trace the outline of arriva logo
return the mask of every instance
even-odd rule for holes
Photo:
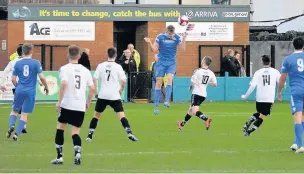
[[[216,11],[195,11],[189,10],[187,11],[186,12],[186,16],[188,16],[190,18],[196,17],[203,18],[212,18],[216,17],[217,19],[218,15]]]
[[[53,95],[57,93],[58,93],[59,89],[58,85],[57,78],[53,77],[55,76],[48,75],[50,76],[46,76],[46,80],[49,88],[49,95]],[[44,91],[44,86],[39,86],[39,88],[40,92],[44,95],[46,95]]]

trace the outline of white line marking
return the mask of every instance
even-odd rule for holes
[[[203,174],[213,172],[211,173],[218,174],[222,173],[229,174],[239,174],[240,172],[238,169],[234,170],[214,170],[210,171],[196,170],[186,170],[182,172],[184,173],[177,173],[182,171],[179,170],[178,172],[173,170],[161,170],[163,169],[157,170],[153,170],[147,171],[143,169],[129,169],[125,170],[121,169],[117,169],[117,170],[112,168],[110,169],[106,169],[102,168],[104,169],[85,169],[86,173],[90,172],[90,174],[98,174],[102,173],[111,172],[129,174],[139,173],[144,171],[146,173],[168,173],[183,174],[187,173],[187,174],[191,173],[196,174],[200,173]],[[17,173],[21,171],[24,172],[38,172],[41,174],[46,174],[48,173],[43,173],[40,171],[48,171],[57,172],[57,174],[61,174],[58,172],[67,172],[70,174],[79,174],[79,169],[60,169],[56,168],[48,169],[15,169],[17,168],[11,169],[13,168],[7,169],[3,169],[3,167],[0,171],[9,171],[10,173],[15,172]],[[286,170],[268,170],[262,171],[264,170],[250,170],[249,168],[248,172],[241,172],[244,173],[252,173],[269,174],[286,173]],[[294,172],[291,174],[301,174],[302,170],[294,170],[289,172]],[[98,173],[91,173],[93,172],[100,172]],[[134,173],[125,173],[127,172],[132,172]],[[233,173],[233,172],[237,172],[238,173]],[[268,173],[263,173],[263,172],[267,172]],[[297,172],[299,173],[295,173],[295,171]],[[217,173],[213,173],[215,172],[217,172]],[[74,172],[76,173],[71,173]]]
[[[253,149],[242,151],[233,150],[229,149],[225,149],[211,150],[209,152],[207,148],[206,151],[172,151],[154,152],[150,151],[142,152],[116,152],[92,153],[84,153],[83,156],[123,156],[142,155],[158,155],[165,154],[169,155],[174,154],[191,154],[195,153],[195,154],[199,153],[203,154],[210,153],[216,153],[229,154],[247,152],[287,152],[291,151],[287,148],[285,149]],[[49,154],[1,154],[0,157],[51,157],[55,155]]]
[[[91,153],[85,154],[84,152],[83,156],[122,156],[139,155],[152,155],[169,154],[179,154],[194,153],[191,151],[174,151],[176,152],[170,151],[165,151],[163,152],[128,152],[104,153]],[[47,154],[18,154],[14,155],[8,154],[7,155],[1,154],[0,156],[3,157],[41,157],[45,156],[45,157],[49,156],[53,156],[55,155]]]

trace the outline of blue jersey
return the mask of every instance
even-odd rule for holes
[[[289,85],[291,89],[291,94],[293,95],[302,94],[300,95],[304,94],[304,53],[302,52],[295,52],[291,54],[285,57],[285,58],[283,61],[281,72],[283,73],[287,73],[289,77]]]
[[[175,34],[173,38],[174,39],[170,39],[166,33],[162,33],[158,35],[155,41],[155,43],[157,43],[159,47],[158,60],[160,62],[176,63],[176,57],[177,47],[180,43],[181,45],[181,39],[179,35]]]
[[[30,58],[23,58],[17,62],[14,67],[13,71],[13,75],[18,77],[18,83],[16,89],[16,91],[36,91],[37,75],[41,73],[42,72],[42,68],[40,62],[34,59]]]

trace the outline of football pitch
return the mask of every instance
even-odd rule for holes
[[[12,105],[0,105],[0,133],[2,137],[0,141],[0,172],[25,172],[29,173],[38,172],[53,172],[57,173],[74,172],[163,172],[304,172],[303,162],[304,156],[300,154],[295,154],[288,149],[293,141],[293,122],[288,103],[276,103],[273,108],[272,115],[265,120],[261,128],[248,137],[243,137],[242,126],[251,114],[255,112],[255,102],[207,102],[202,105],[201,110],[208,116],[212,117],[213,121],[210,130],[206,132],[204,123],[194,116],[180,132],[177,128],[176,122],[183,119],[189,104],[172,104],[170,109],[162,107],[158,116],[153,116],[153,106],[149,104],[125,104],[125,110],[133,131],[140,141],[135,143],[130,141],[127,136],[112,109],[108,108],[100,120],[92,141],[88,144],[85,140],[88,130],[89,123],[92,117],[95,104],[92,104],[90,110],[87,114],[81,132],[83,150],[82,166],[73,166],[73,154],[72,141],[69,128],[65,133],[64,156],[64,164],[60,166],[54,166],[49,162],[56,157],[54,141],[56,126],[57,115],[55,111],[55,104],[37,104],[34,112],[30,117],[28,123],[28,134],[21,135],[18,142],[6,138],[5,133],[8,127],[8,116]]]

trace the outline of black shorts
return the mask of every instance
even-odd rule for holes
[[[13,94],[15,94],[16,89],[14,87],[12,90]],[[17,113],[21,114],[21,110],[23,109],[19,110],[19,112]]]
[[[205,100],[205,97],[194,94],[192,94],[191,101],[191,106],[200,106],[202,102],[206,101]]]
[[[256,102],[256,108],[257,112],[262,114],[266,116],[271,114],[272,107],[273,103],[260,102]]]
[[[70,110],[63,108],[62,107],[59,113],[58,122],[65,124],[69,124],[76,127],[80,128],[82,125],[84,120],[85,112],[79,111]]]
[[[98,98],[96,103],[95,110],[97,113],[101,113],[104,112],[104,111],[108,105],[112,107],[116,113],[118,112],[122,112],[124,111],[123,107],[122,102],[121,100],[114,100],[100,99]]]

